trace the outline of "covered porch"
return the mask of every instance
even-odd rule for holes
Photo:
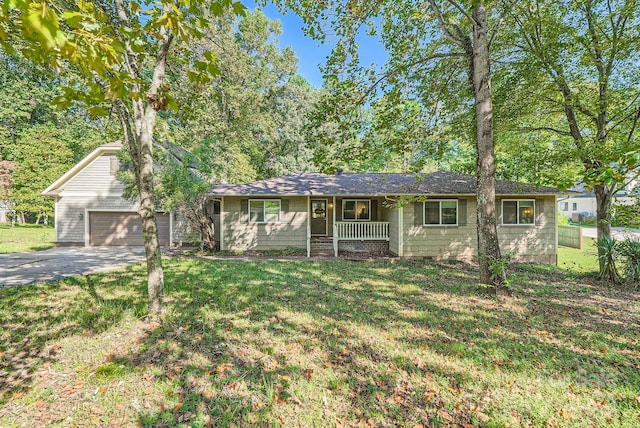
[[[390,227],[393,208],[385,207],[383,197],[334,197],[309,197],[308,248],[308,256],[332,256],[337,257],[340,252],[359,253],[389,253]]]

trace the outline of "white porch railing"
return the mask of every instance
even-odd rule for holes
[[[389,240],[389,222],[334,222],[334,240]]]

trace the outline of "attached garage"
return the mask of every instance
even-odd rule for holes
[[[89,246],[142,246],[143,242],[141,218],[136,212],[107,212],[91,211],[89,214]],[[170,219],[169,214],[163,213],[157,213],[157,220],[160,245],[165,246],[170,245]]]

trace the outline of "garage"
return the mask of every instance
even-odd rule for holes
[[[89,212],[89,245],[94,246],[143,246],[141,217],[136,212]],[[167,247],[170,243],[170,219],[169,214],[157,213],[157,220],[160,244]]]

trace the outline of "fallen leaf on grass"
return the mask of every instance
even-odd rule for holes
[[[146,388],[144,392],[146,394],[144,395],[149,395],[153,393],[153,388],[151,387],[147,387],[149,388]]]
[[[478,420],[484,423],[488,422],[490,419],[489,415],[486,414],[482,412],[476,412],[475,414]]]
[[[312,369],[305,369],[304,372],[304,378],[309,381],[310,380],[311,380],[314,370]]]
[[[35,404],[37,408],[41,408],[44,407],[45,403],[43,400],[37,400]]]
[[[561,408],[558,413],[562,418],[567,419],[571,419],[571,413],[567,410]]]
[[[213,398],[214,396],[214,394],[209,390],[205,390],[202,395],[206,398],[209,399]]]

